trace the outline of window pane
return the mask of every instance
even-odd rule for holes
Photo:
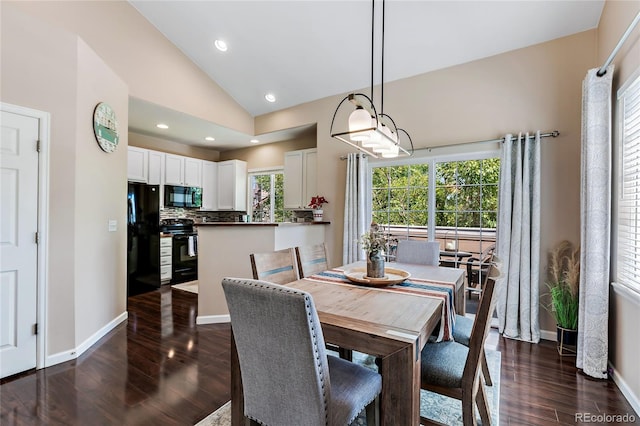
[[[406,188],[394,189],[392,188],[389,192],[390,194],[389,209],[393,211],[404,210],[406,209],[408,200],[408,191]]]
[[[496,211],[498,206],[498,187],[499,186],[495,185],[482,186],[482,210],[491,210]]]
[[[447,163],[436,163],[436,185],[452,185],[456,183],[456,162],[449,162]]]
[[[457,206],[457,210],[460,211],[480,210],[480,186],[466,186],[460,188],[457,198],[458,205]]]
[[[275,197],[274,212],[274,222],[283,222],[287,220],[287,215],[284,208],[284,191],[283,189],[284,177],[283,173],[276,173],[274,176],[274,193]]]
[[[428,211],[413,211],[409,213],[408,218],[408,225],[413,226],[422,226],[426,227],[428,224]]]
[[[453,186],[447,186],[445,187],[440,187],[436,188],[436,209],[443,210],[455,210],[457,203],[457,187]]]
[[[483,160],[482,167],[482,183],[487,184],[493,184],[497,185],[499,181],[500,167],[500,159],[496,158]]]
[[[387,209],[388,207],[389,190],[386,188],[381,189],[374,189],[372,195],[372,210],[380,210]]]
[[[409,208],[413,210],[428,210],[428,188],[409,188]]]
[[[457,162],[457,181],[458,185],[469,185],[480,184],[482,175],[481,168],[482,160],[471,160],[469,161],[465,161]]]
[[[408,182],[409,186],[417,186],[428,187],[429,173],[428,169],[428,165],[424,164],[417,165],[411,165],[409,169],[409,178]]]

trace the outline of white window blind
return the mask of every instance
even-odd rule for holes
[[[621,159],[620,164],[621,178],[619,190],[618,219],[618,266],[617,281],[640,292],[640,76],[618,95],[622,122],[620,127],[621,131]]]

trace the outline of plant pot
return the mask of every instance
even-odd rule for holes
[[[385,275],[385,262],[383,254],[379,251],[367,253],[367,272],[366,277],[371,278],[383,278]]]
[[[578,332],[577,330],[562,328],[564,327],[557,326],[557,333],[558,351],[561,356],[570,356],[576,354],[577,336]]]
[[[313,220],[317,222],[323,221],[323,210],[321,209],[313,209]]]

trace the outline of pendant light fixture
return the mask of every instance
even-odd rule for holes
[[[382,0],[382,36],[381,59],[381,88],[380,113],[376,109],[373,99],[374,79],[374,46],[375,24],[375,0],[372,0],[371,25],[371,97],[361,93],[352,93],[343,98],[334,112],[330,130],[331,136],[375,158],[394,158],[400,156],[409,156],[413,154],[413,143],[409,134],[403,129],[397,127],[393,119],[388,115],[384,113],[384,38],[385,0]],[[336,121],[336,117],[347,125],[347,130],[334,133],[334,125]],[[347,118],[347,111],[351,111]]]

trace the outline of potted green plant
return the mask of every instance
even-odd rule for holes
[[[558,349],[561,355],[568,353],[574,354],[577,340],[579,296],[580,256],[579,248],[574,248],[570,242],[562,241],[549,254],[549,279],[546,284],[548,289],[550,301],[545,307],[555,318],[557,326]]]

